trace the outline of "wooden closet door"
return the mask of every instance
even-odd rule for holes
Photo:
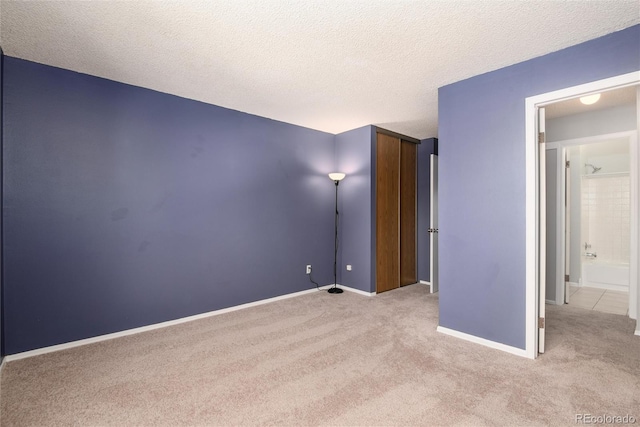
[[[416,197],[417,193],[417,144],[402,140],[401,144],[400,167],[400,286],[417,283],[417,251],[416,247],[417,243],[416,237],[417,231],[416,221],[417,217],[416,209],[417,205]]]
[[[399,197],[400,139],[387,135],[378,132],[376,148],[376,289],[378,293],[399,287],[400,279],[400,201]]]

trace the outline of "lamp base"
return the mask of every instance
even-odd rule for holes
[[[343,293],[343,290],[341,288],[333,287],[328,289],[328,293],[336,294]]]

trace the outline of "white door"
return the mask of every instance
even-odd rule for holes
[[[571,172],[570,168],[571,166],[569,160],[570,154],[568,149],[564,149],[565,179],[565,197],[564,201],[565,211],[565,252],[564,275],[563,279],[564,287],[564,303],[568,304],[570,299],[570,291],[569,282],[571,260],[570,256],[571,250],[571,220],[570,222],[571,214]]]
[[[434,154],[430,154],[430,168],[431,172],[430,181],[430,227],[428,231],[430,235],[430,280],[432,293],[438,292],[439,287],[438,276],[438,156]]]
[[[538,320],[537,324],[538,336],[538,353],[544,353],[545,347],[545,313],[546,285],[545,281],[546,275],[546,189],[545,140],[545,108],[539,108],[538,121],[538,180],[538,234],[539,238],[538,247],[538,261],[539,265],[537,282],[538,296]]]

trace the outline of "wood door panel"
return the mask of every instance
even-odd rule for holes
[[[417,172],[416,168],[417,164],[417,144],[402,140],[401,144],[400,167],[400,286],[417,283],[417,252],[416,227],[417,215],[416,210]]]
[[[400,280],[400,261],[399,257],[400,239],[399,173],[400,165],[400,142],[398,138],[378,133],[376,148],[376,292],[382,292],[399,287]]]

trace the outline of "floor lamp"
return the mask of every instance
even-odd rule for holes
[[[345,178],[346,175],[343,173],[334,172],[328,174],[329,178],[334,181],[335,185],[335,223],[334,246],[334,286],[328,289],[328,293],[342,293],[343,289],[337,288],[337,264],[338,242],[338,220],[339,216],[338,209],[338,186],[340,181]]]

